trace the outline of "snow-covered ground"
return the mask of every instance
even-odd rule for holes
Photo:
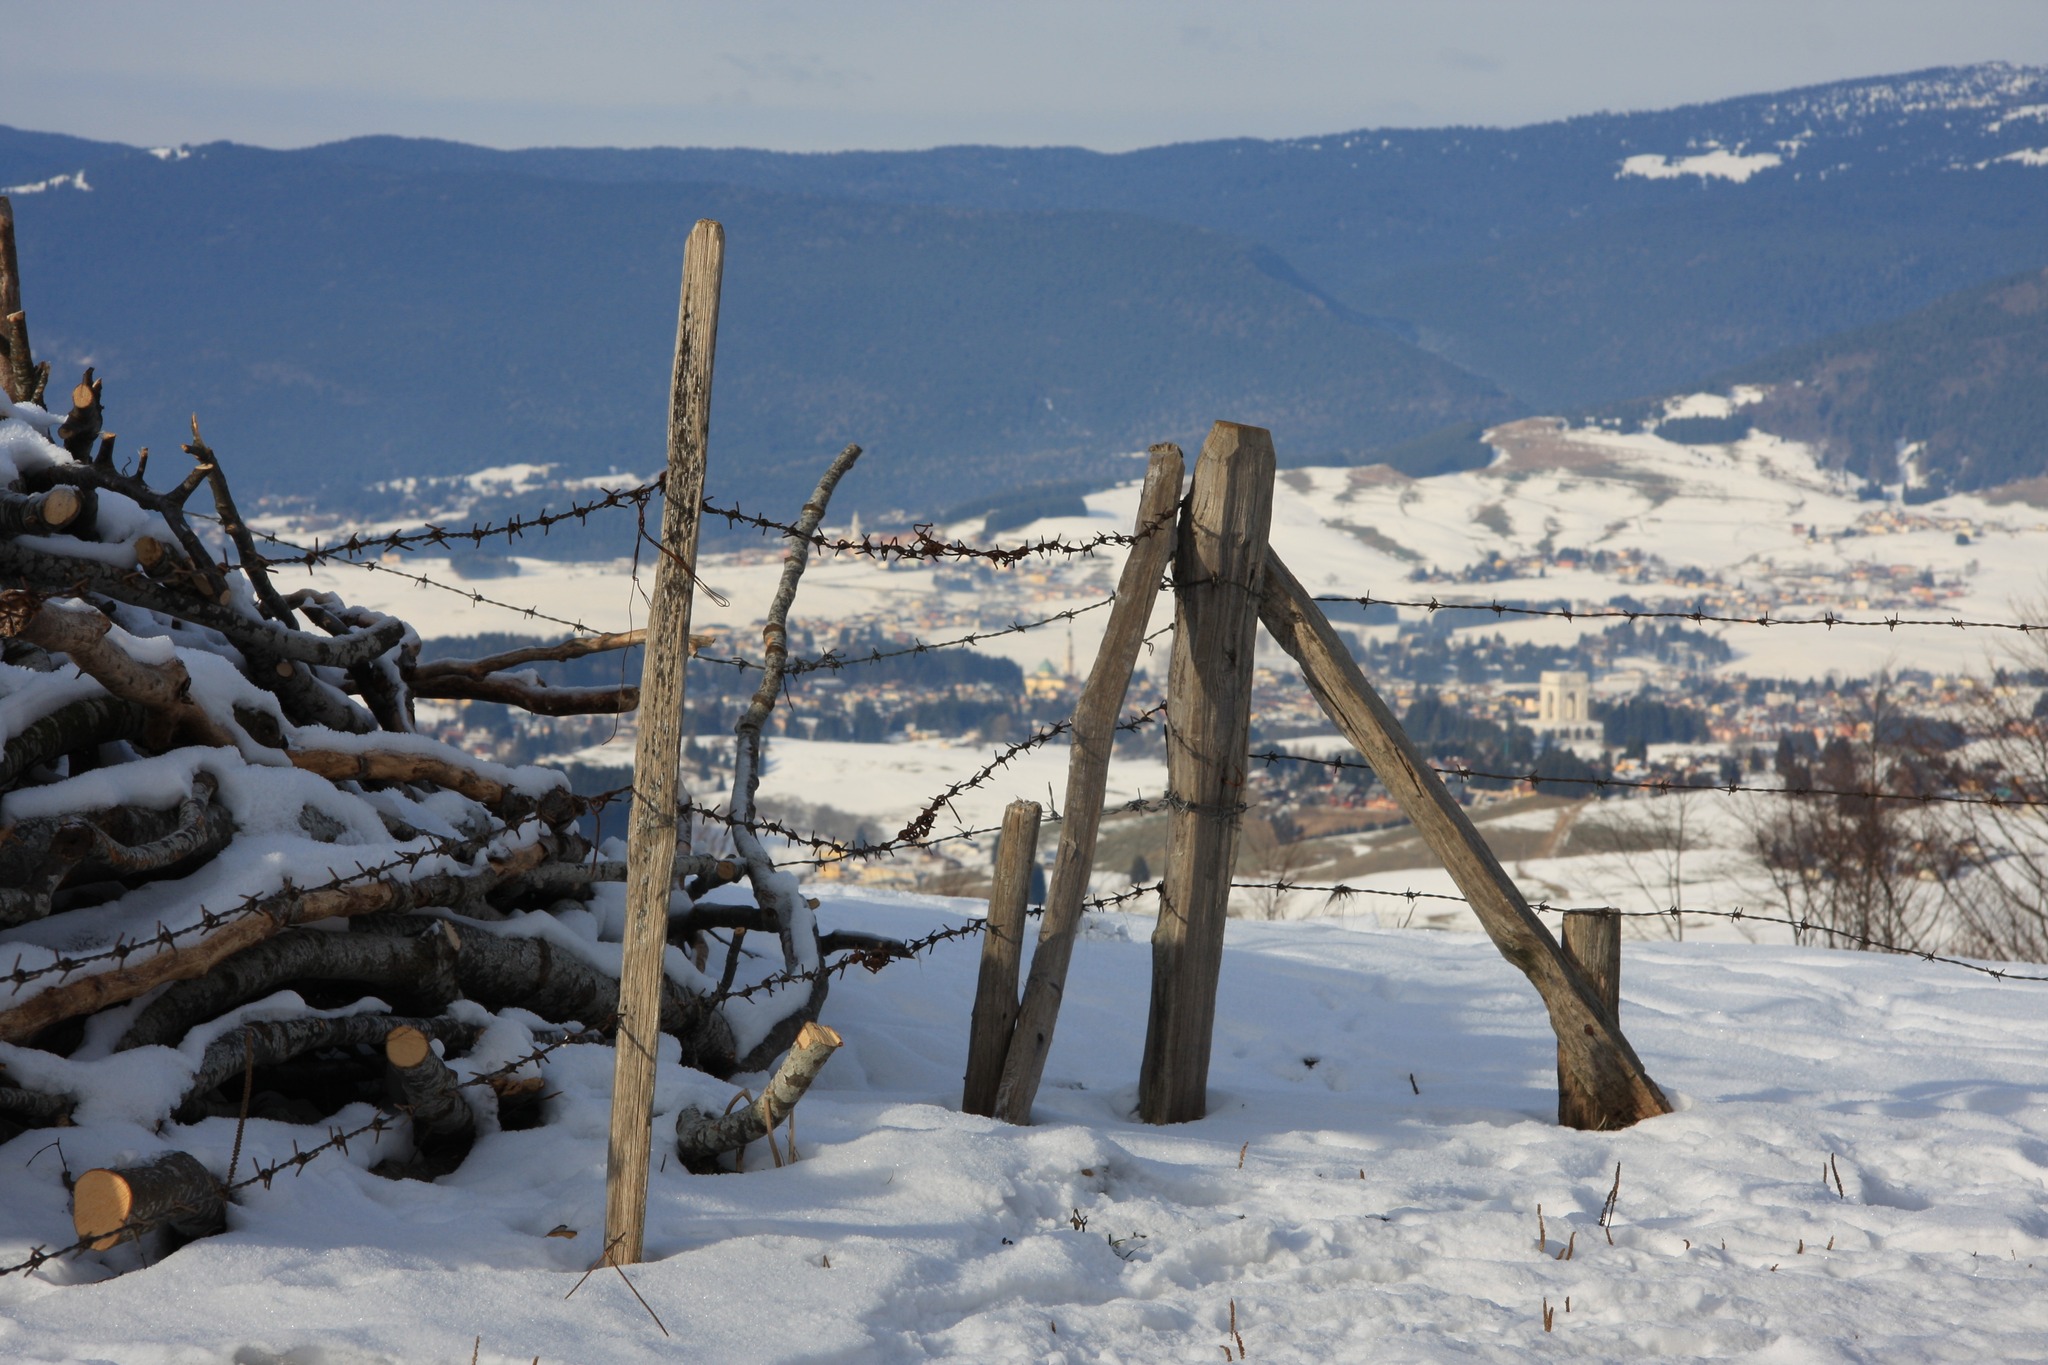
[[[612,1273],[578,1284],[600,1243],[610,1051],[578,1046],[554,1054],[545,1127],[483,1136],[462,1170],[434,1185],[386,1182],[364,1169],[384,1154],[364,1144],[243,1195],[227,1232],[117,1277],[95,1256],[0,1281],[0,1355],[12,1361],[157,1365],[484,1361],[1200,1361],[1228,1348],[1232,1302],[1248,1360],[1521,1361],[1542,1350],[1595,1360],[1714,1357],[1794,1361],[2018,1360],[2048,1357],[2048,989],[1902,959],[1789,947],[1629,943],[1622,1022],[1679,1111],[1618,1134],[1555,1127],[1553,1043],[1532,991],[1482,938],[1335,922],[1230,925],[1207,1120],[1154,1129],[1131,1118],[1149,975],[1147,916],[1091,916],[1033,1126],[1018,1129],[956,1112],[976,954],[970,943],[836,984],[825,1016],[848,1040],[798,1112],[799,1163],[777,1170],[758,1145],[744,1175],[687,1176],[672,1159],[653,1177],[647,1262],[631,1275],[668,1336]],[[23,1136],[0,1150],[0,1257],[70,1238],[57,1152],[75,1171],[178,1144],[225,1172],[233,1121],[158,1133],[112,1120]],[[843,899],[824,887],[823,923],[909,935],[972,913],[971,904],[910,897]],[[724,1102],[731,1089],[677,1067],[661,1068],[658,1139],[687,1100]],[[243,1163],[284,1155],[307,1131],[252,1122]],[[1621,1166],[1611,1245],[1597,1220]]]

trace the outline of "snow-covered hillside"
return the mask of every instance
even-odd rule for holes
[[[848,1040],[799,1111],[797,1165],[777,1170],[758,1146],[741,1176],[654,1175],[648,1263],[631,1273],[661,1329],[613,1274],[578,1282],[599,1248],[610,1050],[569,1047],[548,1063],[548,1123],[532,1131],[486,1134],[462,1172],[431,1186],[366,1173],[389,1150],[360,1145],[244,1195],[228,1230],[143,1271],[111,1253],[0,1281],[0,1354],[37,1365],[236,1365],[569,1362],[1197,1361],[1234,1348],[1231,1309],[1249,1360],[1523,1361],[1544,1350],[1592,1361],[1677,1357],[1827,1361],[2018,1360],[2048,1355],[2048,1229],[2040,1214],[2048,1177],[2048,988],[1895,958],[1796,948],[1629,943],[1623,964],[1623,1025],[1680,1111],[1617,1134],[1555,1127],[1552,1040],[1532,991],[1483,939],[1335,923],[1230,926],[1208,1119],[1156,1129],[1131,1120],[1150,958],[1147,916],[1093,915],[1081,946],[1034,1127],[1014,1128],[956,1112],[976,955],[971,943],[836,985],[825,1016]],[[38,1132],[1,1148],[0,1256],[70,1237],[59,1155]],[[824,922],[908,935],[974,913],[970,904],[827,893]],[[113,1119],[59,1133],[71,1170],[160,1150],[167,1138]],[[659,1135],[679,1105],[727,1094],[671,1062],[661,1069]],[[213,1118],[177,1136],[218,1173],[227,1169],[234,1121]],[[243,1163],[287,1155],[296,1130],[251,1123]],[[118,1085],[112,1062],[80,1055],[79,1071]],[[1620,1165],[1611,1229],[1597,1225]]]
[[[1272,541],[1313,591],[1393,600],[1500,601],[1603,607],[1625,598],[1651,607],[1689,609],[1704,599],[1722,615],[2017,619],[2040,590],[2048,510],[1998,494],[1960,494],[1913,505],[1860,499],[1856,482],[1824,468],[1810,447],[1760,434],[1728,446],[1682,445],[1651,433],[1568,427],[1546,418],[1494,429],[1495,459],[1486,469],[1415,479],[1381,467],[1284,470],[1275,502]],[[806,577],[796,619],[829,624],[858,616],[891,620],[921,636],[1007,624],[1099,600],[1109,589],[1117,560],[1110,554],[1026,564],[983,582],[915,568],[884,571],[869,559],[821,557]],[[1934,629],[1768,629],[1707,625],[1735,650],[1727,671],[1754,676],[1805,678],[1914,666],[1938,671],[1980,668],[1994,643],[1980,633]],[[641,610],[627,565],[518,558],[518,577],[465,584],[448,558],[409,557],[390,565],[600,629],[626,629]],[[381,609],[405,614],[426,636],[543,628],[515,611],[357,566],[331,565],[315,577]],[[768,599],[780,561],[773,552],[708,557],[703,575],[732,605],[698,599],[694,621],[743,631]],[[1129,529],[1138,491],[1132,483],[1087,498],[1088,516],[1045,519],[992,537],[1007,542]],[[1066,628],[989,641],[979,648],[1016,659],[1028,669],[1063,656]],[[1485,619],[1487,631],[1566,639],[1609,623]],[[1098,612],[1070,624],[1077,657],[1090,658],[1105,618]],[[1728,400],[1701,394],[1673,404],[1673,417],[1725,413]],[[981,541],[978,523],[942,529]]]

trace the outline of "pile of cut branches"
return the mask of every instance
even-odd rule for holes
[[[422,697],[514,706],[549,715],[630,711],[636,690],[548,687],[526,665],[641,644],[639,632],[586,638],[474,660],[419,663],[420,639],[405,622],[316,590],[284,591],[272,577],[196,418],[179,469],[166,478],[143,451],[124,464],[104,423],[104,382],[89,368],[62,405],[43,405],[49,365],[32,359],[14,262],[11,212],[0,205],[0,725],[0,1138],[117,1108],[178,1147],[176,1126],[223,1115],[318,1123],[355,1101],[401,1106],[412,1116],[416,1151],[396,1172],[432,1175],[466,1150],[475,1105],[509,1124],[538,1121],[537,1086],[506,1074],[461,1093],[450,1090],[450,1060],[474,1075],[543,1043],[610,1033],[617,1009],[625,850],[591,846],[578,819],[608,798],[577,796],[553,770],[498,766],[414,731],[414,703]],[[764,1069],[817,1017],[827,989],[812,909],[749,830],[762,722],[777,700],[781,670],[772,668],[743,723],[732,804],[738,843],[694,850],[686,821],[673,867],[661,1020],[687,1064],[719,1077]],[[158,1049],[167,1084],[152,1120],[133,1095],[98,1094],[102,1064],[139,1049]],[[779,989],[733,989],[741,930],[779,937]],[[778,639],[802,558],[795,555],[769,627]],[[806,514],[815,522],[850,450]],[[711,962],[712,931],[728,932],[722,962]]]

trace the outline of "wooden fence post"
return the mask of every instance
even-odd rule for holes
[[[16,403],[26,403],[34,398],[34,363],[29,350],[21,294],[13,211],[9,197],[0,195],[0,352],[4,352],[4,373],[0,373],[0,385]]]
[[[1620,944],[1621,916],[1615,909],[1568,910],[1563,917],[1561,944],[1564,953],[1583,971],[1618,1029],[1619,1023],[1621,949]],[[1582,1129],[1597,1128],[1598,1097],[1583,1091],[1579,1072],[1568,1066],[1562,1042],[1559,1047],[1559,1124]]]
[[[1473,825],[1364,676],[1320,609],[1279,559],[1269,553],[1264,580],[1263,622],[1276,641],[1296,660],[1323,710],[1360,752],[1448,872],[1500,952],[1527,976],[1545,1003],[1559,1046],[1559,1065],[1574,1094],[1583,1097],[1582,1127],[1613,1130],[1671,1110],[1667,1099],[1649,1076],[1586,973],[1566,954],[1530,908]]]
[[[684,707],[684,687],[699,521],[707,458],[709,410],[724,248],[724,229],[715,221],[699,220],[686,243],[673,371],[660,555],[656,559],[644,650],[629,836],[627,907],[617,1026],[614,1087],[609,1139],[603,1259],[617,1265],[638,1263],[643,1255],[660,1000],[677,837],[678,776]]]
[[[1017,1015],[993,1112],[1010,1123],[1028,1123],[1050,1048],[1093,864],[1115,728],[1176,536],[1173,518],[1183,479],[1183,454],[1176,445],[1153,445],[1135,524],[1137,536],[1120,576],[1110,620],[1073,717],[1065,813],[1039,937]]]
[[[1219,421],[1214,424],[1198,460],[1174,555],[1176,627],[1169,677],[1167,733],[1170,816],[1168,858],[1153,945],[1153,981],[1139,1092],[1139,1117],[1155,1125],[1203,1118],[1227,906],[1246,778],[1253,658],[1270,519],[1276,453],[1266,429]]]
[[[977,992],[971,1018],[967,1066],[963,1087],[962,1112],[983,1115],[994,1114],[996,1096],[1018,1011],[1017,986],[1027,899],[1036,855],[1042,809],[1036,802],[1017,800],[1007,807],[1002,825],[993,885],[989,900]]]

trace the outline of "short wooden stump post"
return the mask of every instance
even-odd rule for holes
[[[1574,961],[1589,979],[1612,1024],[1618,1027],[1620,956],[1620,913],[1613,909],[1569,910],[1564,915],[1561,943],[1565,955]],[[1608,1126],[1595,1120],[1601,1116],[1593,1101],[1573,1079],[1574,1073],[1567,1069],[1560,1044],[1559,1079],[1559,1124],[1588,1130]]]

